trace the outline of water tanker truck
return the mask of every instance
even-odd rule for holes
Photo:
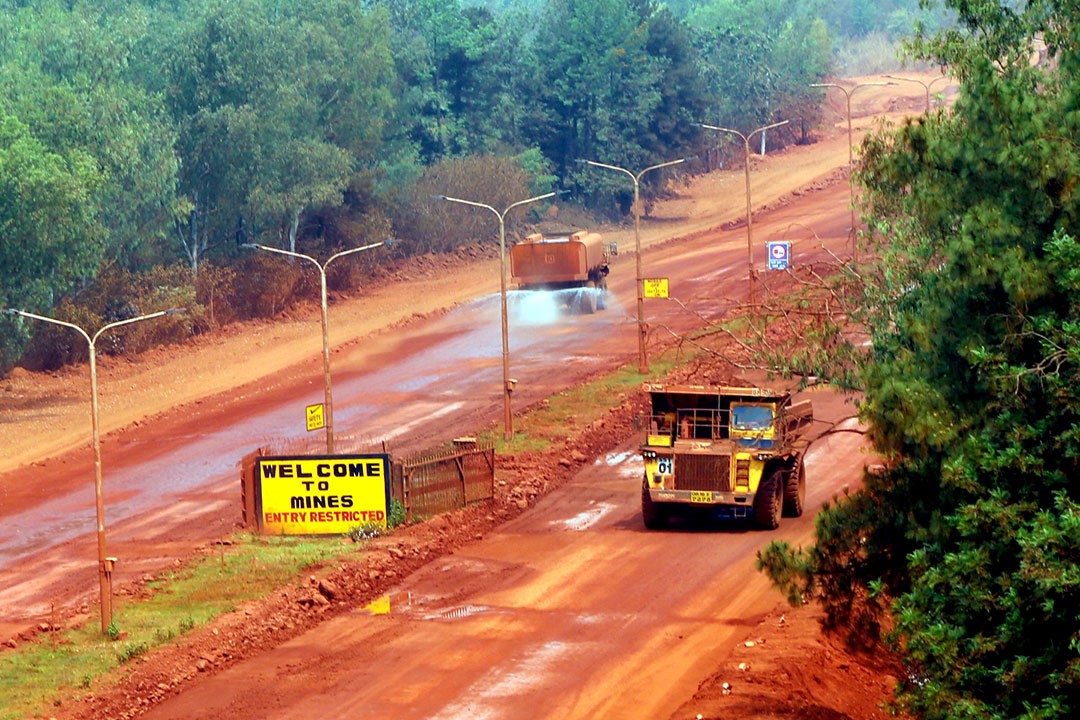
[[[587,230],[533,233],[511,247],[510,254],[511,278],[520,290],[573,291],[563,293],[566,304],[585,313],[591,313],[606,307],[607,278],[610,256],[617,254],[617,244],[605,245],[601,235]]]

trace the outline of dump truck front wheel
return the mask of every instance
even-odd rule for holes
[[[668,518],[667,512],[657,503],[652,500],[648,489],[646,480],[642,487],[642,516],[643,522],[646,528],[651,530],[658,529],[662,529],[667,526]]]
[[[783,502],[783,484],[785,472],[781,466],[777,466],[760,482],[754,501],[754,520],[762,528],[772,530],[779,527]]]
[[[801,517],[804,511],[806,487],[805,470],[803,460],[800,455],[792,468],[785,475],[783,513],[787,517]]]

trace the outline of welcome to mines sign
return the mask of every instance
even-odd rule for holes
[[[259,457],[256,462],[256,506],[259,529],[263,534],[316,535],[344,534],[354,527],[373,524],[386,529],[389,512],[390,490],[389,456],[382,454],[278,457]]]

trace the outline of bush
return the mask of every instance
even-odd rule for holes
[[[89,346],[87,340],[73,329],[46,322],[30,320],[29,328],[31,339],[20,361],[21,365],[31,370],[54,370],[69,364],[88,362]],[[101,314],[83,306],[75,305],[70,299],[65,299],[51,310],[44,314],[61,321],[73,324],[92,334],[98,328],[105,324]]]
[[[394,222],[400,236],[413,253],[450,252],[464,244],[498,238],[499,219],[489,210],[435,199],[434,196],[445,195],[488,205],[501,213],[510,204],[530,197],[530,177],[516,158],[486,155],[446,160],[427,168],[421,178],[413,187]],[[513,228],[538,207],[517,209],[505,219],[508,241]]]
[[[77,297],[64,299],[45,314],[52,318],[75,325],[92,337],[105,325],[173,308],[184,309],[183,313],[164,316],[115,328],[97,338],[95,346],[99,355],[135,355],[160,345],[179,343],[209,327],[204,308],[197,301],[190,273],[183,264],[167,267],[157,267],[145,273],[135,274],[120,268],[110,268],[102,272],[94,283],[83,290]],[[43,321],[31,321],[32,338],[21,360],[23,366],[36,370],[53,370],[68,364],[88,362],[89,344],[76,330]]]
[[[208,330],[212,330],[240,319],[232,302],[232,290],[237,274],[235,268],[216,264],[207,261],[200,266],[198,275],[195,279],[195,299],[205,310],[205,318]]]
[[[272,317],[293,303],[302,288],[304,271],[315,273],[313,268],[309,270],[305,261],[297,260],[290,262],[288,258],[257,251],[236,264],[234,281],[224,294],[224,299],[237,318],[243,319]]]
[[[406,508],[400,500],[395,498],[391,500],[388,522],[388,526],[391,528],[397,527],[405,523],[407,516]]]

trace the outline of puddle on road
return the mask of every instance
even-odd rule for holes
[[[577,531],[583,531],[594,525],[610,512],[616,508],[613,504],[601,502],[597,504],[593,507],[580,513],[572,518],[552,521],[550,525],[563,526],[566,530]]]
[[[359,612],[375,616],[380,615],[388,615],[397,612],[401,612],[412,608],[414,604],[412,592],[400,592],[382,595],[357,611]]]
[[[636,459],[640,459],[640,455],[631,451],[625,451],[616,453],[610,452],[605,455],[603,459],[597,458],[596,463],[611,467],[619,465]]]
[[[425,604],[424,599],[409,592],[399,592],[386,594],[377,598],[356,612],[373,616],[412,614],[426,620],[457,620],[473,616],[478,614],[490,612],[491,608],[484,606],[467,604],[421,615],[418,614],[419,608]]]
[[[431,614],[424,616],[424,619],[431,620],[456,620],[473,616],[475,615],[489,612],[492,609],[486,606],[464,605],[459,607],[450,608],[440,612]]]

